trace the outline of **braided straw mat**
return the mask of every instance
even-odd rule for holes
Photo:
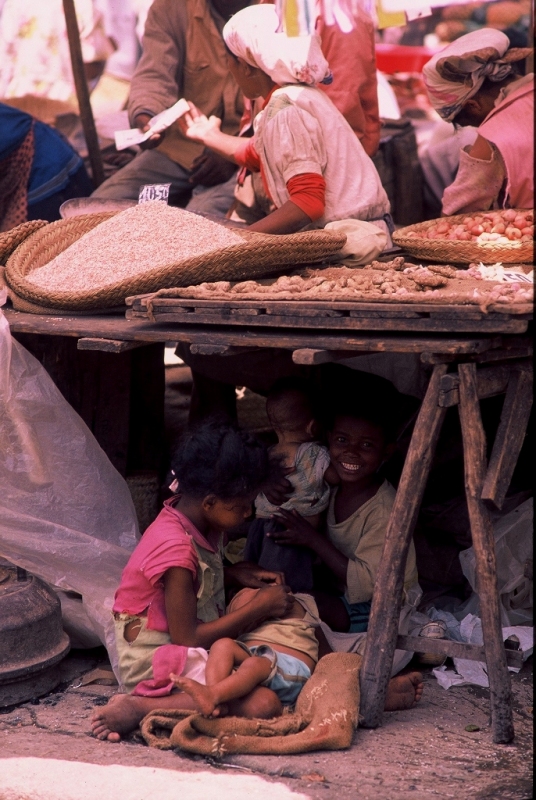
[[[26,280],[29,273],[49,262],[87,232],[119,212],[102,212],[97,214],[83,215],[54,222],[39,230],[25,240],[7,260],[5,276],[14,308],[37,313],[56,313],[60,310],[80,313],[98,309],[105,309],[123,304],[127,296],[155,291],[159,289],[223,280],[241,280],[272,275],[290,265],[316,262],[341,249],[346,241],[345,234],[318,230],[288,235],[267,235],[232,229],[244,239],[244,243],[155,269],[150,268],[145,272],[105,287],[94,286],[90,292],[48,291]]]
[[[0,233],[0,265],[5,265],[8,258],[25,239],[38,230],[49,223],[42,220],[36,220],[23,223],[5,232]]]
[[[435,219],[401,228],[392,235],[393,242],[411,255],[426,260],[443,263],[468,264],[472,262],[482,262],[489,265],[499,262],[520,264],[525,263],[534,263],[534,242],[527,242],[513,241],[509,243],[496,244],[495,242],[457,241],[425,239],[419,239],[406,236],[410,232],[421,232],[425,231],[441,222],[460,223],[471,214],[463,214]]]

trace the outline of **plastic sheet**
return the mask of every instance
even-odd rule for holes
[[[529,625],[533,623],[533,581],[524,574],[527,561],[533,559],[533,499],[531,498],[506,515],[494,522],[494,532],[497,563],[497,573],[498,587],[501,603],[501,622],[502,626]],[[459,553],[462,570],[476,593],[476,567],[473,547]],[[464,614],[470,613],[479,614],[477,595],[473,595],[462,607]]]
[[[11,337],[8,322],[0,310],[0,498],[0,556],[36,575],[59,589],[80,595],[81,599],[60,593],[66,628],[78,645],[93,646],[98,640],[107,647],[114,670],[117,675],[117,660],[111,611],[114,593],[119,583],[121,573],[137,540],[138,533],[135,509],[126,483],[113,466],[85,424],[63,397],[39,362]],[[0,292],[0,306],[5,302],[5,293]]]

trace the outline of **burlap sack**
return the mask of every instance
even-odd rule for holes
[[[189,752],[216,757],[232,754],[289,754],[321,750],[349,749],[358,722],[359,706],[359,675],[361,656],[348,653],[330,653],[322,658],[298,698],[294,712],[271,720],[247,719],[237,717],[209,718],[181,711],[155,710],[145,717],[140,724],[141,733],[148,744],[161,749],[178,748]]]

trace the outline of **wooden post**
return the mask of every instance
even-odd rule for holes
[[[481,416],[477,388],[476,364],[460,364],[458,370],[460,381],[459,389],[460,397],[459,409],[464,451],[465,488],[475,556],[477,591],[480,601],[480,611],[490,690],[491,720],[493,741],[497,743],[509,743],[514,737],[511,688],[502,638],[496,570],[495,546],[492,525],[488,510],[481,498],[486,469],[486,442]]]
[[[73,73],[81,120],[88,151],[92,174],[93,183],[96,189],[103,182],[104,178],[103,166],[93,114],[90,102],[88,83],[86,79],[74,0],[63,0],[63,5]]]
[[[448,369],[446,364],[435,366],[417,418],[387,529],[384,547],[374,589],[364,655],[360,676],[361,691],[360,710],[360,724],[366,727],[375,728],[380,724],[395,651],[407,553],[429,472],[431,463],[446,410],[438,405],[441,379]]]
[[[502,508],[523,444],[529,421],[532,404],[532,370],[512,370],[502,411],[500,423],[495,439],[486,476],[483,484],[482,499],[493,502],[498,509]]]

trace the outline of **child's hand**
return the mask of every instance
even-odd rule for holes
[[[311,547],[311,543],[318,535],[318,531],[311,525],[295,510],[289,511],[280,508],[273,518],[287,526],[287,530],[267,533],[266,536],[273,540],[278,544]]]
[[[183,115],[179,120],[179,126],[184,135],[188,138],[204,143],[208,142],[212,134],[220,132],[221,124],[221,119],[214,116],[208,118],[197,109],[195,105],[190,102],[190,111]]]

